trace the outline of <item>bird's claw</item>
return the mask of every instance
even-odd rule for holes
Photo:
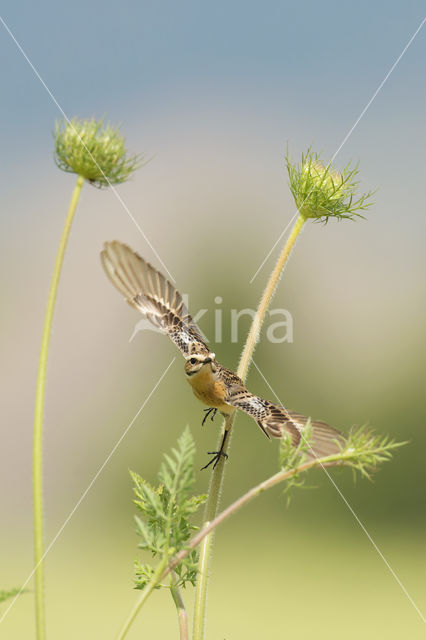
[[[211,460],[204,466],[200,469],[203,470],[207,468],[211,465],[213,464],[213,468],[215,468],[222,457],[226,460],[228,459],[228,454],[226,453],[222,450],[219,451],[207,452],[208,455],[212,455],[213,456]]]
[[[209,408],[204,409],[205,415],[202,421],[202,425],[203,427],[208,417],[210,416],[211,421],[213,421],[215,416],[217,412],[217,409],[213,407],[209,407]]]

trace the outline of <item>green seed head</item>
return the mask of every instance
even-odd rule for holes
[[[64,171],[76,173],[98,187],[108,186],[126,181],[136,169],[142,165],[142,157],[137,155],[129,156],[125,147],[125,141],[118,128],[114,128],[100,120],[80,120],[75,118],[70,121],[57,122],[54,133],[55,145],[55,160],[58,167]]]
[[[305,218],[309,218],[326,223],[330,218],[345,219],[353,219],[357,217],[363,217],[359,211],[367,209],[370,205],[371,192],[357,196],[358,183],[355,179],[358,173],[358,166],[352,167],[348,164],[341,173],[337,171],[329,164],[325,166],[320,160],[320,156],[309,149],[306,155],[302,155],[301,165],[292,164],[287,153],[286,160],[290,188],[299,211]]]

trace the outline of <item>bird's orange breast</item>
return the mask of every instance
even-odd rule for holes
[[[187,379],[193,390],[194,395],[207,406],[216,408],[225,413],[229,413],[229,405],[225,402],[226,394],[226,388],[224,382],[215,378],[210,370],[204,367],[201,371]],[[207,369],[206,372],[202,370]]]

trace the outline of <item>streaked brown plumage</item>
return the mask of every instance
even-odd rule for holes
[[[282,438],[286,433],[295,447],[299,444],[308,418],[298,413],[289,411],[284,407],[254,395],[247,390],[243,382],[235,373],[219,364],[205,342],[200,331],[192,319],[183,303],[182,297],[172,284],[158,271],[126,245],[116,241],[106,243],[101,255],[101,260],[107,275],[129,304],[146,316],[153,324],[169,336],[186,358],[185,373],[196,397],[209,407],[219,410],[224,415],[228,415],[238,408],[253,417],[267,437]],[[309,457],[320,457],[338,452],[344,440],[339,432],[324,422],[311,420],[311,448],[308,452]]]

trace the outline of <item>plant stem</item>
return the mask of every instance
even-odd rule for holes
[[[252,488],[236,500],[210,522],[206,523],[203,527],[189,542],[186,547],[173,556],[167,565],[166,555],[162,560],[156,570],[149,584],[145,587],[117,639],[122,640],[140,609],[156,586],[170,573],[174,578],[174,570],[185,558],[195,548],[206,540],[212,539],[211,533],[224,521],[263,492],[287,480],[292,476],[316,467],[325,468],[338,465],[346,465],[351,466],[355,469],[362,470],[362,456],[368,465],[373,465],[375,461],[383,461],[388,457],[385,453],[394,448],[401,446],[406,443],[386,442],[377,440],[370,445],[362,442],[354,447],[350,446],[337,453],[308,461],[288,470],[283,469]],[[184,607],[183,603],[172,593],[178,610]],[[185,611],[185,620],[180,620],[180,624],[187,623]],[[181,636],[181,640],[189,636]]]
[[[287,479],[296,473],[304,471],[315,466],[328,466],[330,460],[336,460],[337,456],[326,458],[313,460],[303,464],[296,468],[285,471],[283,470],[254,487],[229,506],[226,509],[210,522],[206,523],[202,529],[192,538],[186,547],[179,552],[167,563],[167,556],[164,556],[155,571],[150,582],[145,586],[115,640],[123,640],[137,615],[154,589],[168,574],[173,573],[177,565],[195,548],[202,542],[212,539],[211,532],[220,524],[234,513],[261,493],[266,490]],[[172,595],[175,600],[175,596],[172,589]],[[182,624],[180,617],[180,625]]]
[[[126,635],[128,631],[148,597],[159,583],[164,569],[167,566],[170,555],[169,551],[172,514],[176,503],[178,479],[182,471],[183,463],[181,459],[175,471],[173,483],[170,493],[170,497],[164,523],[164,529],[167,533],[167,539],[165,543],[165,548],[163,556],[149,583],[142,589],[139,597],[122,627],[116,640],[122,640]],[[187,615],[184,603],[177,582],[175,574],[172,572],[170,590],[178,612],[181,640],[187,640],[188,636]]]
[[[43,562],[44,554],[43,513],[42,475],[42,439],[44,408],[46,375],[48,354],[55,303],[63,260],[76,207],[84,180],[80,175],[73,192],[64,227],[60,241],[54,267],[45,316],[39,360],[35,404],[33,447],[33,499],[34,533],[35,588],[36,622],[36,634],[37,640],[44,640],[46,635],[45,622],[44,577],[44,567]]]
[[[181,591],[177,584],[176,574],[171,570],[171,585],[170,587],[172,596],[175,603],[178,615],[179,622],[180,640],[188,640],[189,637],[188,632],[188,619],[186,610],[184,602],[182,596]]]
[[[296,240],[304,225],[306,218],[300,213],[290,234],[269,279],[254,317],[251,326],[241,357],[237,373],[242,380],[245,381],[254,351],[267,310],[274,294],[278,283]]]
[[[193,640],[195,640],[203,637],[205,616],[205,605],[207,597],[208,572],[209,561],[213,539],[213,535],[204,537],[200,549],[197,571],[197,578],[195,596],[195,601],[193,623]],[[204,527],[208,526],[210,522],[205,520]]]
[[[207,538],[211,538],[211,533],[224,521],[249,502],[255,498],[261,493],[283,482],[293,475],[317,466],[326,467],[335,465],[339,461],[344,460],[344,456],[335,455],[324,458],[318,458],[305,463],[293,469],[287,471],[283,470],[273,475],[251,489],[245,494],[236,500],[210,522],[205,524],[203,528],[191,539],[186,548],[177,553],[171,560],[160,577],[161,581],[165,577],[195,548],[203,541]]]
[[[326,468],[338,465],[348,465],[356,469],[357,467],[353,464],[361,454],[367,455],[370,460],[375,457],[379,462],[384,460],[383,454],[388,450],[403,446],[404,442],[392,442],[375,446],[369,449],[354,451],[351,448],[345,449],[340,452],[325,457],[313,459],[287,471],[283,469],[254,487],[236,500],[210,522],[206,523],[200,531],[189,541],[188,545],[174,556],[171,560],[161,576],[160,579],[165,577],[195,548],[211,534],[221,523],[227,519],[237,511],[255,498],[261,493],[283,482],[293,475],[303,472],[316,467]]]
[[[198,561],[193,624],[193,640],[202,640],[204,634],[205,614],[209,565],[213,540],[213,536],[211,535],[204,538],[203,542],[200,548],[200,552]],[[225,457],[221,457],[217,465],[212,473],[208,497],[204,514],[204,527],[208,525],[215,517],[219,506],[220,496],[223,481]],[[222,441],[224,431],[228,431],[228,435],[223,448],[225,454],[229,449],[230,439],[231,435],[230,431],[234,420],[235,411],[233,414],[226,417],[225,419],[220,442]]]
[[[299,214],[269,279],[254,317],[242,354],[237,372],[238,377],[245,381],[254,351],[267,310],[273,296],[281,275],[297,238],[307,219],[303,215]],[[207,586],[212,544],[212,535],[205,537],[201,547],[200,552],[194,610],[193,640],[202,640],[204,635],[204,629],[207,592]],[[223,456],[212,473],[209,491],[209,495],[206,505],[204,517],[204,526],[215,518],[218,510],[224,475],[225,459]],[[235,412],[225,419],[224,430],[231,431],[235,416]],[[223,451],[227,454],[230,444],[230,434],[229,432]]]
[[[129,629],[140,610],[151,593],[159,583],[167,563],[166,557],[165,556],[158,566],[149,583],[141,592],[139,599],[136,602],[129,615],[118,634],[116,640],[122,640],[124,639]]]

